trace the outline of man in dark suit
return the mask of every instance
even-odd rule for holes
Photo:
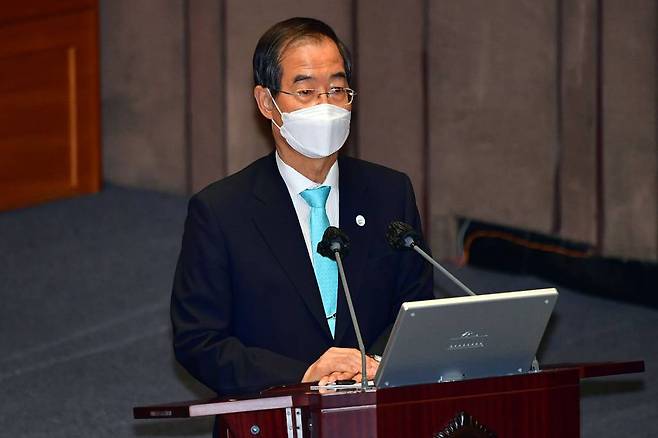
[[[315,19],[295,18],[276,24],[261,37],[254,55],[255,97],[260,113],[271,121],[275,151],[235,174],[207,187],[191,199],[174,283],[171,308],[176,358],[191,374],[219,394],[254,392],[273,385],[317,381],[322,384],[340,379],[361,379],[361,361],[353,328],[334,262],[318,255],[315,250],[319,237],[327,225],[339,226],[351,239],[351,251],[343,262],[366,348],[373,355],[382,353],[401,302],[432,298],[431,268],[411,252],[396,252],[387,245],[384,235],[390,221],[403,220],[420,230],[420,221],[410,180],[402,173],[356,159],[337,155],[349,132],[349,118],[355,92],[349,88],[352,67],[348,51],[329,26]],[[366,377],[372,378],[379,363],[369,356]]]

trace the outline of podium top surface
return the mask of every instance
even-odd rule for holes
[[[350,390],[310,390],[310,384],[300,384],[278,387],[265,391],[258,396],[201,400],[136,407],[133,410],[134,418],[139,419],[186,418],[191,417],[228,414],[232,413],[297,407],[312,406],[323,409],[357,406],[376,406],[377,404],[446,397],[466,396],[481,393],[502,393],[533,388],[543,388],[558,385],[577,385],[581,379],[614,375],[644,372],[644,361],[632,361],[630,362],[616,362],[548,365],[543,367],[542,371],[520,375],[515,375],[393,388],[388,389]]]

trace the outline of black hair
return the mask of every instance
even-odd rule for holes
[[[352,65],[350,52],[344,44],[337,36],[331,27],[322,21],[312,18],[294,17],[275,24],[262,35],[256,47],[253,58],[253,71],[255,85],[260,85],[269,89],[274,94],[280,88],[282,73],[280,65],[280,58],[282,53],[291,43],[304,38],[312,38],[317,39],[328,38],[336,44],[343,61],[347,82],[350,83]]]

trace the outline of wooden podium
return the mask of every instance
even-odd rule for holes
[[[644,372],[644,361],[630,362],[558,365],[545,367],[542,371],[519,375],[362,391],[346,390],[332,391],[311,391],[309,385],[297,385],[270,390],[257,397],[237,399],[224,399],[134,408],[134,417],[138,419],[155,418],[178,418],[217,415],[216,434],[220,437],[278,438],[379,437],[478,438],[500,437],[509,438],[578,437],[580,433],[580,380],[584,378]]]

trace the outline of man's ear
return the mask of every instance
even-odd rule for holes
[[[254,97],[257,103],[259,110],[264,117],[270,120],[273,118],[273,111],[275,111],[271,96],[266,88],[260,85],[254,86]]]

